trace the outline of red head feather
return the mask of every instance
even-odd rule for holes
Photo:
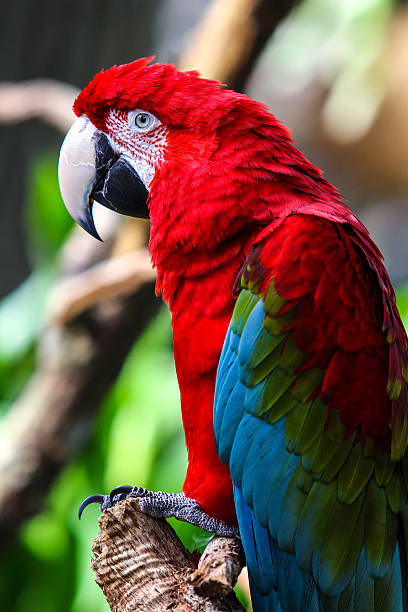
[[[244,99],[247,104],[266,114],[267,110],[265,106],[233,91],[225,89],[218,81],[201,78],[197,71],[182,72],[177,70],[173,64],[150,64],[153,57],[139,59],[131,63],[112,67],[95,75],[91,82],[81,91],[74,104],[74,112],[79,116],[85,113],[96,126],[102,129],[106,112],[113,108],[120,110],[131,110],[135,108],[142,108],[150,111],[169,127],[202,128],[213,129],[219,125],[222,116],[227,116],[232,107]]]

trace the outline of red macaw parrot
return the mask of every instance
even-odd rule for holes
[[[139,496],[144,510],[154,516],[173,516],[227,536],[240,532],[247,560],[254,609],[285,611],[407,611],[407,497],[408,475],[407,434],[407,338],[397,310],[394,293],[380,254],[366,230],[341,199],[337,191],[294,145],[287,129],[262,104],[191,72],[178,72],[173,65],[150,63],[150,57],[98,73],[73,104],[77,119],[66,136],[60,155],[59,176],[62,195],[70,214],[92,235],[98,237],[92,218],[93,200],[121,213],[151,218],[150,252],[158,273],[156,289],[169,305],[172,316],[174,350],[189,463],[183,494],[154,493],[138,487],[118,487],[108,496],[91,496],[82,505],[99,500],[102,509],[130,494]]]

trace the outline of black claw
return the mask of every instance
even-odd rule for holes
[[[78,518],[81,519],[82,514],[84,510],[89,504],[93,503],[97,503],[101,504],[104,502],[105,496],[100,494],[89,495],[86,499],[84,499],[79,508],[78,513]]]
[[[94,494],[87,497],[81,504],[78,511],[78,516],[80,520],[84,510],[88,505],[92,503],[96,503],[100,504],[101,512],[111,507],[115,504],[122,500],[127,498],[129,494],[133,491],[134,487],[129,485],[122,485],[115,488],[111,491],[109,495]]]
[[[116,487],[111,491],[109,495],[110,503],[113,504],[124,499],[131,493],[134,488],[133,486],[127,485],[122,485],[117,487]]]

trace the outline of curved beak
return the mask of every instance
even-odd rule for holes
[[[149,216],[147,207],[148,191],[133,166],[121,154],[114,150],[105,134],[94,127],[86,116],[81,116],[72,125],[65,138],[61,148],[58,169],[58,176],[61,194],[66,207],[70,214],[79,225],[95,238],[101,240],[94,223],[92,212],[93,202],[97,201],[108,208],[123,214],[147,218]]]

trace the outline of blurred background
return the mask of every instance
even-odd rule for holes
[[[159,61],[172,61],[184,68],[195,67],[267,103],[274,114],[289,126],[298,145],[337,187],[368,228],[385,257],[387,268],[397,291],[401,314],[406,322],[408,306],[408,4],[392,0],[318,0],[259,2],[255,0],[84,0],[71,2],[21,0],[1,4],[0,42],[0,402],[0,603],[4,610],[100,612],[108,608],[89,567],[91,540],[97,535],[98,506],[88,508],[81,522],[76,519],[79,504],[90,492],[106,492],[118,484],[129,483],[167,491],[181,491],[186,465],[177,383],[173,364],[169,312],[154,295],[154,279],[145,249],[149,226],[142,221],[113,219],[105,209],[96,210],[96,224],[105,241],[101,245],[73,225],[60,199],[56,172],[59,147],[73,117],[70,110],[75,94],[102,68],[154,54]],[[174,526],[186,545],[192,549],[205,543],[204,533],[180,523]]]

